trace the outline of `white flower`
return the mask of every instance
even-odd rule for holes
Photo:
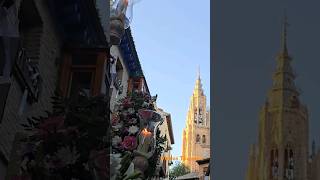
[[[129,114],[133,114],[135,112],[134,108],[129,108],[128,111]]]
[[[27,164],[29,160],[28,156],[27,158],[26,156],[20,164],[20,166],[23,170],[27,170]]]
[[[89,171],[90,170],[89,167],[88,163],[84,163],[82,164],[85,169],[85,170]]]
[[[136,126],[130,126],[128,130],[129,133],[132,134],[136,134],[134,133],[138,132],[139,128]]]
[[[137,123],[137,119],[136,118],[132,118],[130,122],[133,124]]]
[[[145,102],[143,102],[142,107],[148,107],[149,105],[149,103]]]
[[[112,146],[117,146],[121,141],[122,143],[122,141],[121,137],[117,136],[114,136],[112,139]]]
[[[110,163],[111,161],[110,168],[110,172],[111,180],[115,180],[117,176],[118,172],[119,174],[119,170],[121,167],[121,157],[120,159],[121,154],[111,154],[110,157]]]
[[[123,123],[121,121],[120,123],[116,124],[118,125],[112,126],[115,131],[118,131],[121,127],[122,129]]]
[[[81,155],[77,153],[76,148],[74,145],[72,151],[68,145],[68,147],[64,147],[60,148],[56,154],[56,155],[65,165],[74,164],[80,156]]]

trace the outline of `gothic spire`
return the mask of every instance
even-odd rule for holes
[[[196,82],[194,90],[194,94],[201,95],[203,91],[202,88],[202,86],[200,74],[200,66],[198,66],[198,70]]]
[[[200,81],[200,65],[198,65],[198,78]]]
[[[281,46],[280,51],[277,58],[277,66],[273,76],[273,86],[268,98],[268,102],[270,102],[270,105],[275,106],[287,106],[291,104],[291,98],[296,98],[299,94],[294,82],[295,78],[295,75],[292,69],[291,64],[291,58],[289,54],[288,55],[287,42],[287,30],[288,24],[286,15],[285,14],[282,24],[281,42]]]
[[[281,43],[281,53],[285,55],[288,55],[287,44],[287,28],[289,25],[287,21],[287,19],[286,12],[284,15],[282,27]]]

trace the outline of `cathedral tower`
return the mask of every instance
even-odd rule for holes
[[[260,112],[259,130],[258,145],[253,145],[250,151],[249,164],[247,174],[247,180],[307,180],[308,146],[308,115],[307,108],[300,103],[299,96],[300,94],[294,83],[295,75],[291,67],[291,62],[292,58],[289,56],[287,46],[287,22],[286,17],[284,19],[281,38],[281,49],[277,59],[277,66],[273,76],[273,84],[270,90],[265,103]]]
[[[196,161],[201,159],[210,157],[210,120],[209,111],[206,106],[206,97],[204,94],[202,87],[200,75],[200,70],[199,72],[190,102],[190,104],[186,119],[186,125],[183,131],[182,161],[185,165],[189,167],[191,172],[198,172],[199,168]]]

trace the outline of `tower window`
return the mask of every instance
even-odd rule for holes
[[[289,145],[288,148],[285,149],[285,155],[284,153],[285,159],[285,163],[284,165],[285,173],[284,175],[286,179],[291,180],[294,178],[294,157],[293,150],[289,148]]]
[[[206,141],[206,136],[204,134],[202,137],[202,143],[204,143],[205,145]]]
[[[196,136],[196,142],[199,143],[200,141],[200,135],[198,133]]]
[[[270,169],[270,176],[273,178],[277,178],[279,175],[279,166],[278,151],[277,149],[272,149],[271,152],[270,162],[271,164],[270,163],[271,168]]]

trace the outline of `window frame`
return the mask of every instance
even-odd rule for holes
[[[103,79],[105,76],[105,61],[107,58],[107,53],[101,50],[91,49],[73,49],[63,53],[63,59],[60,75],[59,89],[62,94],[63,97],[68,98],[70,97],[70,93],[72,80],[72,74],[75,72],[92,72],[92,77],[90,93],[91,96],[95,96],[100,94],[102,89]],[[76,55],[83,54],[88,55],[88,54],[93,55],[95,55],[91,57],[95,57],[95,63],[91,64],[87,64],[83,65],[75,64],[72,61],[75,56]]]

